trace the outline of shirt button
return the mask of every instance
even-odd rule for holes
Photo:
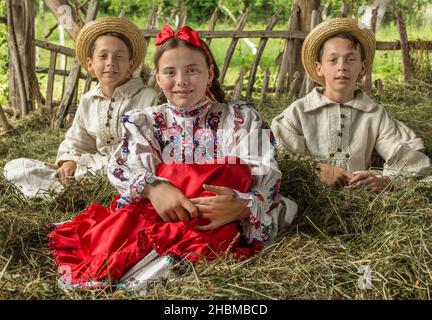
[[[109,110],[111,110],[112,112],[113,108],[112,105],[111,107],[110,105]]]
[[[341,114],[341,118],[345,118],[345,115],[343,114]]]
[[[339,131],[338,136],[342,136],[343,135],[341,131],[340,133]]]
[[[111,102],[115,102],[115,99],[113,98],[112,97]]]
[[[330,157],[334,157],[334,154],[332,153],[330,153]]]
[[[343,108],[344,106],[344,104],[339,104],[341,105],[339,106]]]
[[[109,140],[107,140],[106,143],[109,144],[112,142]]]
[[[108,128],[110,124],[108,122],[104,124],[107,126]]]
[[[110,115],[108,115],[107,118],[110,119],[113,117]]]
[[[348,154],[345,155],[346,158],[350,158],[350,155]]]
[[[342,123],[341,128],[344,128],[344,125]]]
[[[341,152],[342,150],[343,149],[339,148],[338,147],[337,152]]]

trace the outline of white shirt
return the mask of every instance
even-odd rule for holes
[[[315,160],[339,166],[352,172],[368,170],[372,161],[372,154],[374,150],[385,160],[383,174],[392,178],[399,176],[406,178],[414,177],[426,171],[431,165],[430,159],[423,153],[424,147],[422,140],[416,136],[414,132],[404,124],[388,115],[385,109],[376,103],[361,90],[357,91],[353,100],[343,104],[334,102],[321,93],[324,88],[313,88],[315,89],[303,98],[294,102],[273,120],[271,127],[279,146],[286,148],[289,152],[311,155]]]
[[[149,106],[156,105],[157,97],[157,92],[149,88],[145,88],[141,78],[132,78],[124,84],[116,88],[112,98],[105,97],[99,85],[83,95],[74,118],[72,125],[67,132],[64,141],[60,144],[56,160],[56,164],[60,166],[63,161],[72,160],[77,163],[77,169],[75,173],[75,177],[80,177],[86,173],[88,169],[95,171],[100,169],[105,170],[110,156],[114,152],[121,140],[121,135],[120,118],[124,113],[133,109],[143,109]]]

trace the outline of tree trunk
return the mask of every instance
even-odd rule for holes
[[[8,20],[9,50],[11,59],[10,68],[10,106],[20,111],[21,115],[24,116],[34,109],[34,103],[35,99],[41,104],[41,97],[39,91],[39,87],[35,71],[35,50],[32,44],[34,37],[34,1],[28,0],[7,0],[8,10]]]
[[[84,26],[84,22],[72,5],[71,6],[67,0],[44,0],[46,5],[59,20],[59,23],[61,23],[65,29],[71,37],[71,38],[75,40],[77,36],[80,29]]]
[[[319,10],[320,6],[320,0],[294,0],[293,5],[295,4],[299,6],[300,10],[300,18],[299,22],[300,30],[305,32],[309,32],[311,29],[311,25],[312,11],[315,10]]]
[[[311,24],[312,14],[313,10],[319,10],[320,6],[320,0],[293,0],[293,6],[296,5],[299,7],[300,11],[298,24],[299,30],[304,32],[309,33],[311,29]],[[303,82],[304,73],[304,69],[302,65],[301,58],[301,48],[304,41],[298,41],[298,46],[295,46],[291,58],[293,69],[288,72],[290,72],[289,77],[291,78],[297,71],[299,72],[297,81]]]

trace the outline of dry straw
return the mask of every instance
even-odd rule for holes
[[[376,44],[375,37],[371,30],[354,19],[348,18],[332,18],[321,23],[312,30],[305,39],[302,49],[302,62],[306,71],[313,81],[321,85],[325,84],[324,77],[320,77],[317,73],[315,67],[315,62],[319,60],[319,53],[320,49],[324,43],[329,37],[342,33],[348,33],[355,37],[362,45],[365,55],[365,67],[363,72],[359,76],[358,80],[360,80],[370,68],[372,64],[376,48]]]

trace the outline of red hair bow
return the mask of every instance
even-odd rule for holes
[[[157,46],[161,45],[168,40],[172,38],[178,38],[187,42],[199,48],[201,45],[199,34],[188,26],[183,26],[179,31],[175,32],[171,29],[168,25],[164,24],[161,31],[157,33],[155,43]]]

